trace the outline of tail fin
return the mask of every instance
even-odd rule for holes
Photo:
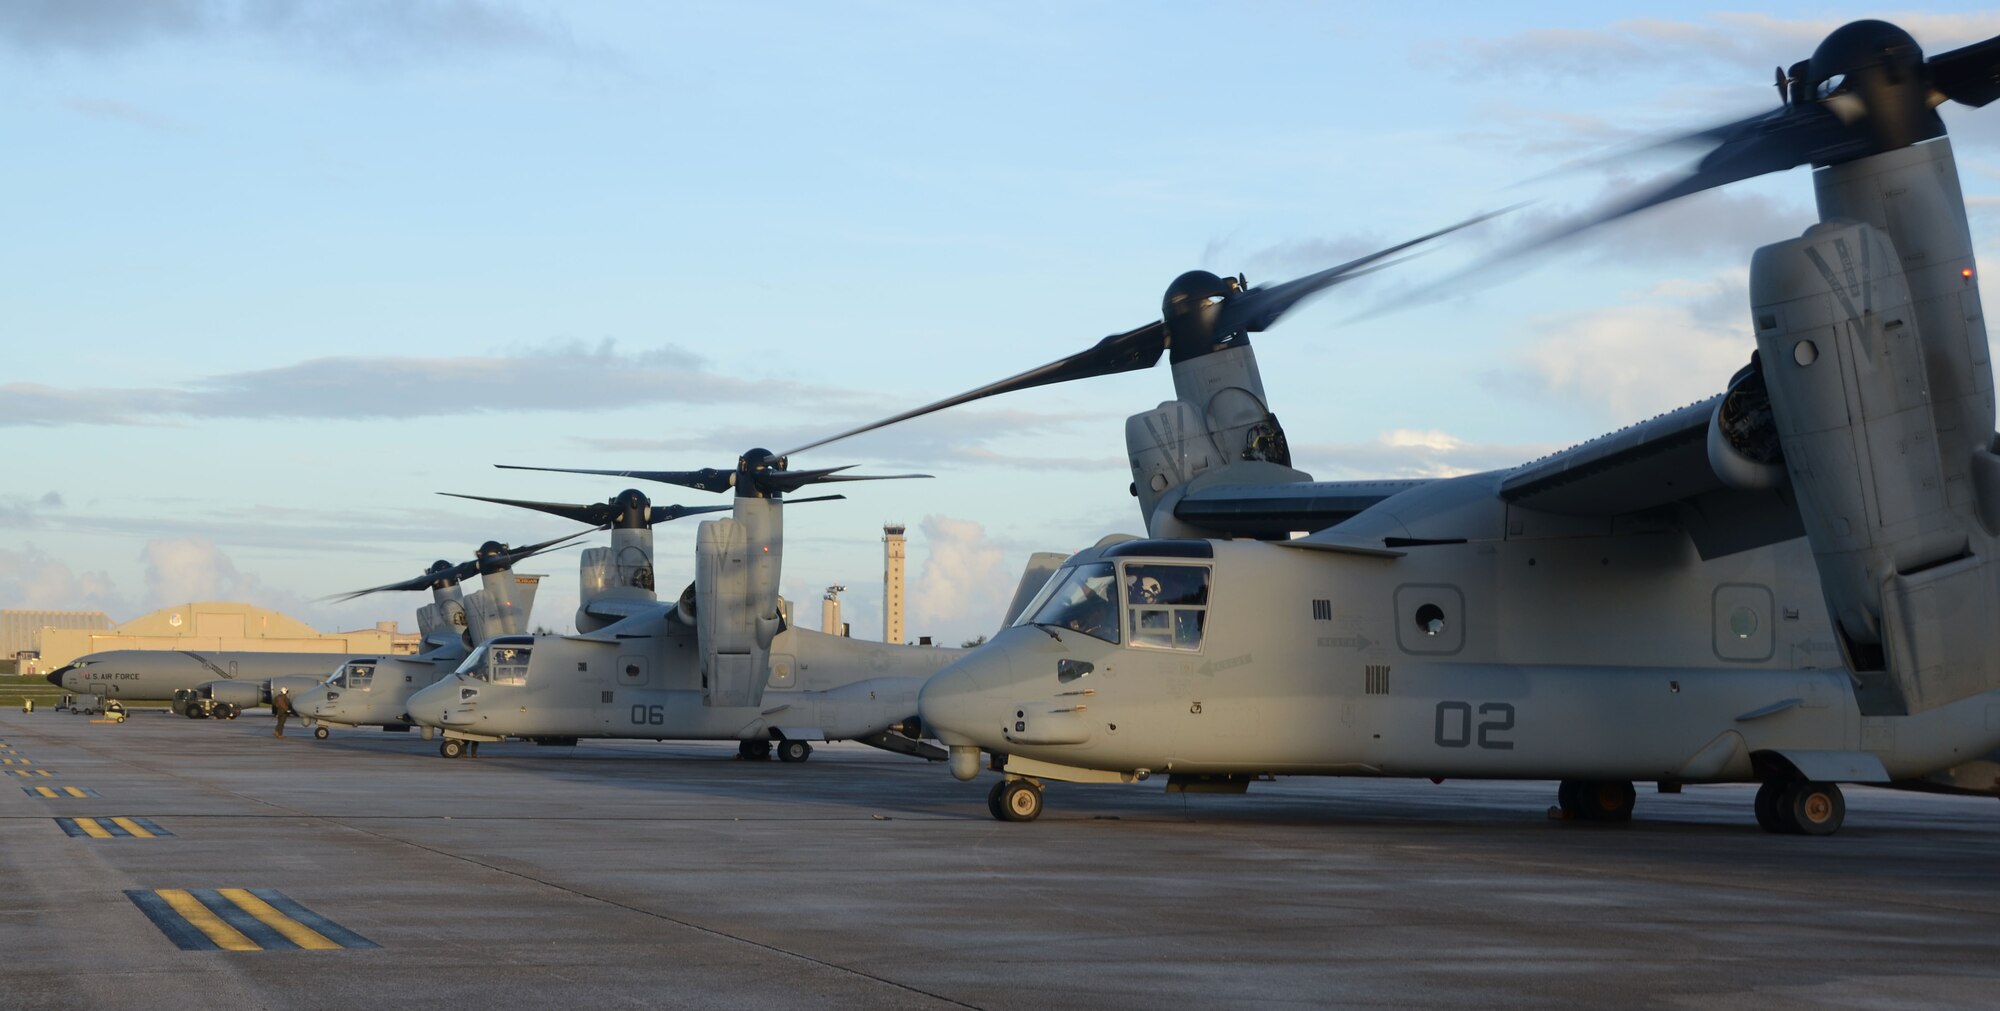
[[[1014,624],[1026,607],[1040,591],[1067,556],[1054,552],[1036,552],[1030,556],[1014,595],[1005,612],[1000,627],[1004,629]]]

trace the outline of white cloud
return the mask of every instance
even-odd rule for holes
[[[21,551],[0,550],[0,609],[104,611],[116,620],[135,616],[135,604],[118,592],[109,574],[102,571],[77,573],[63,562],[30,545]]]
[[[566,53],[576,49],[566,25],[553,17],[530,15],[514,4],[489,0],[396,0],[387,3],[346,0],[31,0],[0,4],[0,43],[30,54],[103,54],[161,43],[246,39],[309,54],[330,62],[369,67],[426,61],[469,52],[516,50]]]
[[[1396,429],[1380,433],[1369,441],[1346,443],[1293,444],[1294,462],[1320,480],[1345,480],[1443,478],[1515,466],[1553,451],[1558,446],[1528,443],[1514,444],[1474,442],[1441,430]]]
[[[82,424],[149,425],[196,419],[269,418],[318,419],[415,418],[526,410],[610,410],[644,404],[797,401],[844,404],[860,396],[846,391],[784,381],[729,378],[713,372],[703,358],[675,346],[628,352],[608,340],[594,345],[571,341],[503,354],[441,358],[403,357],[326,357],[275,368],[209,376],[177,387],[66,389],[31,383],[0,383],[0,427]]]
[[[1013,595],[1024,560],[1010,569],[1007,550],[990,539],[981,523],[939,515],[929,515],[920,524],[925,554],[921,569],[909,585],[906,626],[911,636],[929,634],[940,644],[954,646],[977,635],[993,633]]]
[[[1624,425],[1722,392],[1730,377],[1747,362],[1754,346],[1745,309],[1725,314],[1723,306],[1748,307],[1746,275],[1735,273],[1706,281],[1669,280],[1617,307],[1534,319],[1527,325],[1538,334],[1516,354],[1517,370],[1493,378],[1500,384],[1514,386],[1533,396],[1561,398],[1591,410],[1603,421]]]

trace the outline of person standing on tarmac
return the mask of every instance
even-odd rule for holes
[[[281,688],[272,701],[272,710],[276,719],[275,737],[284,738],[284,727],[293,710],[288,694],[288,689]]]

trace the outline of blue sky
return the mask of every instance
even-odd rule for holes
[[[561,520],[435,497],[436,491],[575,501],[604,500],[623,483],[495,471],[490,463],[651,468],[726,466],[751,445],[785,446],[1050,360],[1155,317],[1165,283],[1194,266],[1280,281],[1484,210],[1529,199],[1529,208],[1418,261],[1331,294],[1257,339],[1268,389],[1301,466],[1323,479],[1441,474],[1509,465],[1717,391],[1747,355],[1747,254],[1810,223],[1811,189],[1803,169],[1737,186],[1593,233],[1515,275],[1475,290],[1453,280],[1454,267],[1536,226],[1681,165],[1678,154],[1556,170],[1634,141],[1771,107],[1771,66],[1803,59],[1832,26],[1868,15],[1903,23],[1933,53],[2000,33],[2000,13],[1970,5],[1891,11],[1846,5],[1677,6],[1670,20],[1641,5],[1339,4],[540,3],[528,1],[29,0],[0,6],[0,208],[0,415],[9,465],[0,493],[0,607],[103,608],[120,620],[189,596],[250,600],[331,628],[412,616],[421,594],[326,605],[316,597],[406,577],[489,538],[523,543],[565,532]],[[1172,395],[1165,369],[1013,396],[811,453],[805,463],[935,472],[938,480],[849,487],[850,500],[792,511],[785,585],[809,625],[821,587],[843,582],[856,631],[879,634],[880,523],[910,524],[911,630],[953,641],[992,629],[1028,551],[1073,549],[1141,523],[1126,490],[1122,419]],[[1946,107],[1976,233],[1990,263],[2000,222],[2000,111]],[[574,554],[549,556],[539,619],[566,629],[575,600]],[[690,579],[694,523],[659,528],[660,585]],[[702,493],[653,485],[656,502],[707,502]]]

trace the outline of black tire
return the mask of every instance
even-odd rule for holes
[[[441,742],[439,751],[441,756],[448,759],[461,758],[466,752],[466,744],[462,740],[447,738]]]
[[[316,739],[323,740],[329,737],[329,730],[324,726],[316,726],[313,731],[313,735]]]
[[[1829,836],[1838,831],[1844,821],[1844,797],[1837,784],[1801,781],[1789,784],[1780,796],[1777,810],[1791,833],[1812,836]]]
[[[1627,822],[1631,819],[1636,800],[1636,789],[1630,781],[1596,781],[1587,783],[1578,798],[1588,820],[1604,822]]]
[[[745,740],[739,742],[739,759],[749,761],[767,761],[772,758],[773,750],[772,743],[768,740]]]
[[[989,791],[987,798],[987,806],[992,817],[996,820],[1003,821],[1007,820],[1002,801],[1002,795],[1008,783],[1004,779],[995,783]]]
[[[1013,822],[1030,822],[1036,820],[1042,812],[1043,804],[1040,787],[1031,781],[1023,779],[1004,781],[999,794],[999,804],[1002,820]]]
[[[1779,813],[1781,798],[1790,784],[1786,781],[1768,781],[1761,784],[1757,793],[1754,806],[1757,823],[1764,831],[1774,834],[1792,834],[1792,829]]]
[[[786,740],[778,743],[776,750],[777,755],[780,761],[790,763],[803,763],[810,757],[813,749],[809,743],[801,740]]]
[[[1636,800],[1636,791],[1631,781],[1584,781],[1564,780],[1559,787],[1558,799],[1563,811],[1573,820],[1600,822],[1624,822],[1630,820]]]

